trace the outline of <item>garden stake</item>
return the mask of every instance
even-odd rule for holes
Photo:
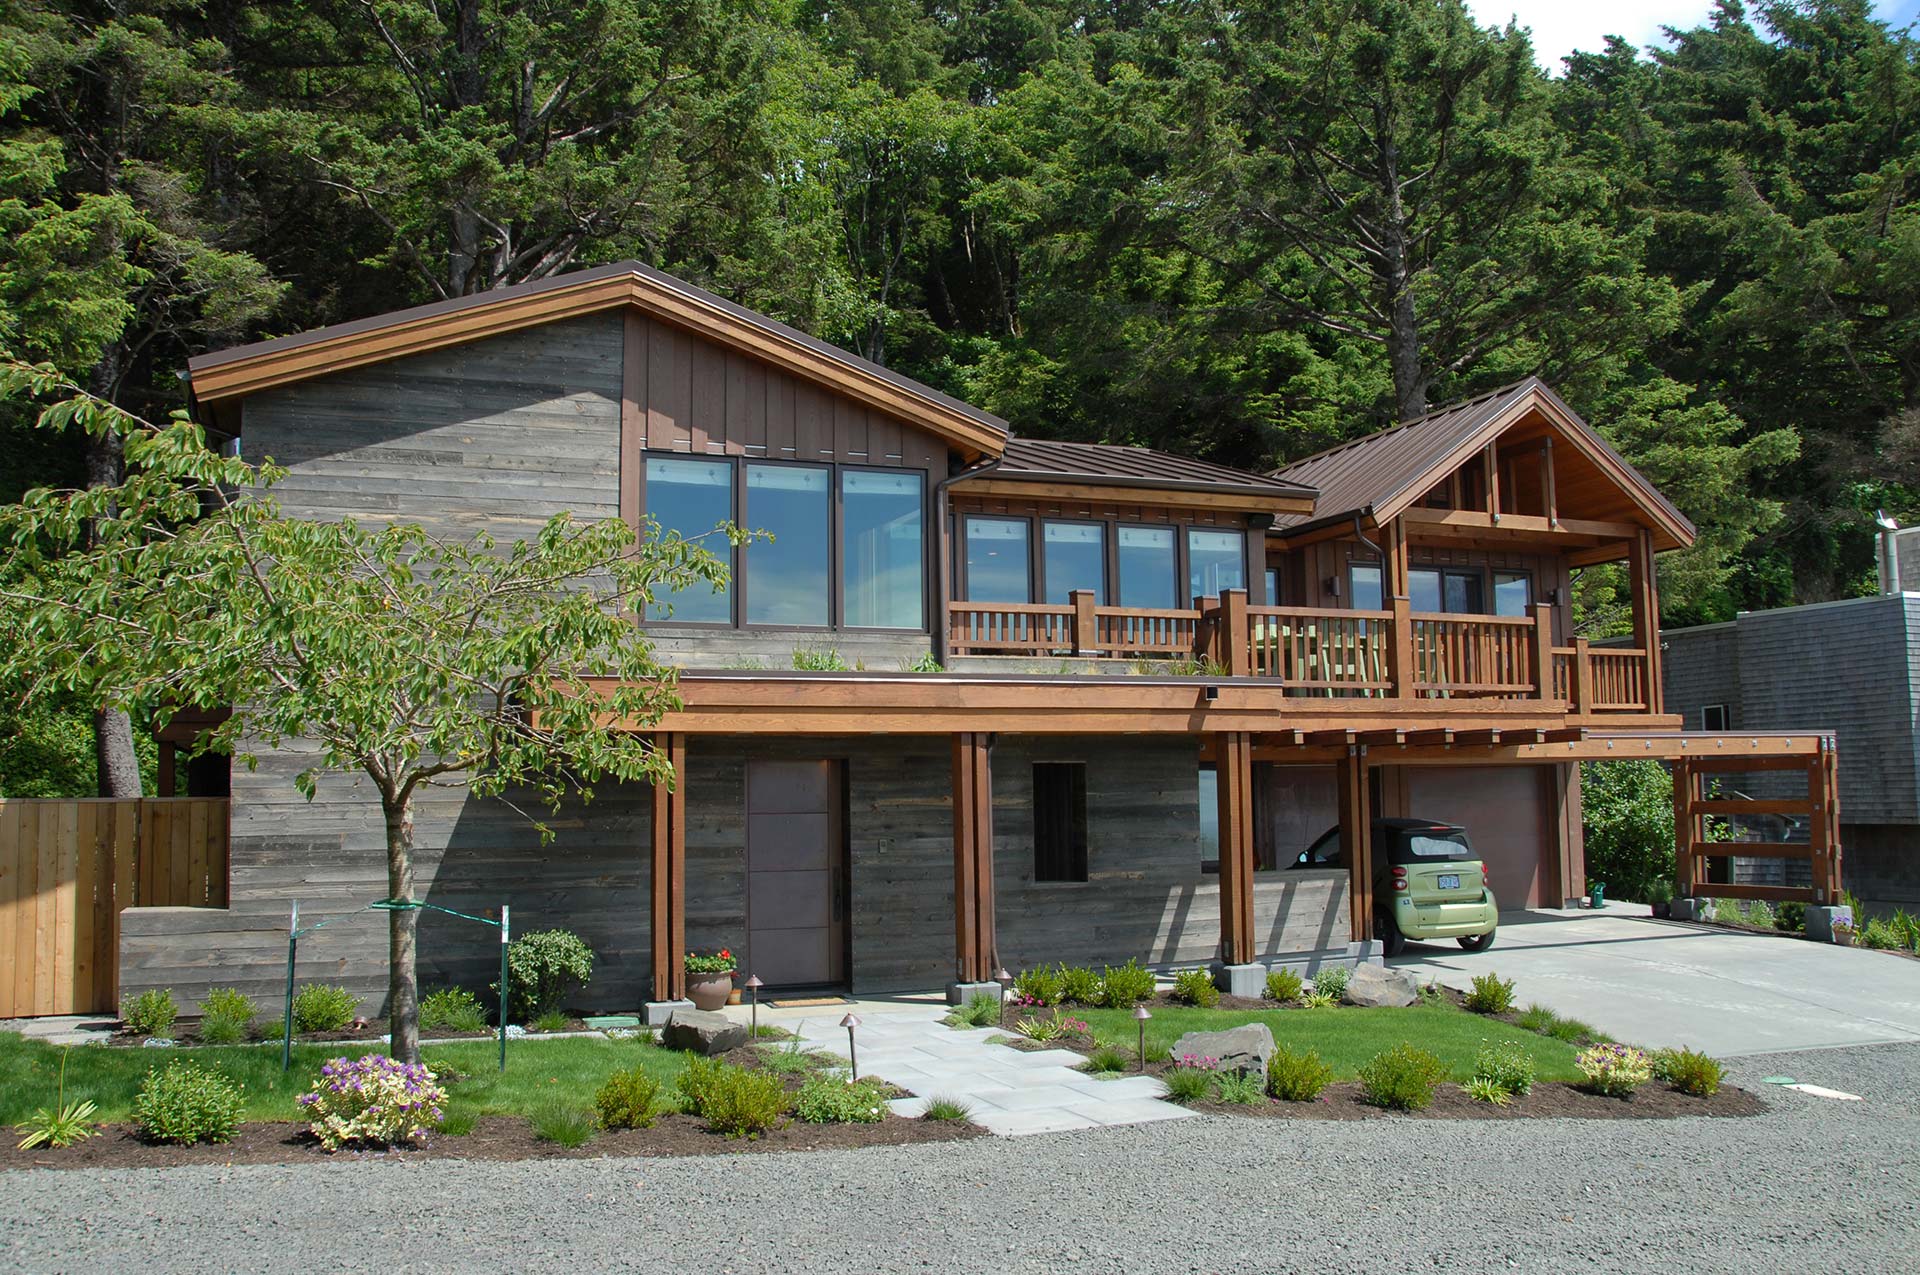
[[[750,1036],[752,1040],[758,1041],[757,1020],[757,998],[758,990],[765,984],[751,973],[743,985],[749,992],[751,999],[751,1021]]]
[[[295,969],[298,932],[298,903],[296,899],[292,903],[290,917],[285,1004],[283,1026],[283,1052],[282,1061],[283,1073],[290,1070],[292,1027],[292,1002],[294,991]]]
[[[1144,1072],[1146,1064],[1145,1049],[1145,1026],[1151,1015],[1144,1005],[1135,1007],[1134,1016],[1138,1025],[1138,1048],[1139,1070]]]
[[[840,1026],[847,1028],[849,1039],[850,1076],[853,1080],[858,1080],[857,1059],[855,1052],[855,1030],[860,1024],[860,1019],[850,1011],[840,1022]]]
[[[499,926],[500,932],[500,970],[498,1024],[499,1046],[499,1071],[504,1072],[506,1060],[508,979],[509,906],[503,902]]]

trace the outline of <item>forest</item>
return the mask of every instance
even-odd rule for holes
[[[1003,415],[1021,435],[1136,443],[1262,469],[1530,374],[1541,374],[1694,519],[1700,543],[1661,564],[1666,624],[1874,591],[1873,512],[1920,517],[1920,64],[1911,35],[1874,19],[1865,0],[1733,3],[1652,51],[1613,41],[1543,71],[1523,29],[1480,26],[1459,0],[1301,0],[1233,7],[1213,0],[80,0],[0,0],[0,345],[152,420],[185,405],[180,370],[199,351],[635,257]],[[121,463],[113,442],[37,432],[25,404],[0,404],[0,500],[36,485],[112,482]],[[90,765],[87,722],[0,705],[0,776]],[[1598,636],[1620,623],[1609,572],[1582,581],[1582,623]]]

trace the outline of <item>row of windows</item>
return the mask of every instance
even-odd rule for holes
[[[859,469],[845,466],[742,462],[653,456],[645,463],[646,509],[663,530],[690,540],[705,536],[704,545],[730,564],[732,587],[718,593],[703,585],[661,596],[673,621],[713,624],[898,629],[925,629],[924,479],[917,471]],[[735,551],[711,532],[724,521],[768,534]]]
[[[1527,572],[1497,570],[1487,573],[1475,568],[1413,568],[1408,571],[1410,610],[1421,613],[1484,614],[1518,617],[1526,616],[1532,603],[1531,577]],[[1380,565],[1355,563],[1349,569],[1349,590],[1352,607],[1359,610],[1385,610]],[[1487,595],[1490,590],[1494,607],[1488,612]]]
[[[962,524],[963,590],[965,599],[978,602],[1066,604],[1075,590],[1092,591],[1098,604],[1141,609],[1171,609],[1187,606],[1193,598],[1246,587],[1246,535],[1242,532],[1186,526],[1183,537],[1173,526],[1132,526],[1087,521],[968,515]],[[1187,592],[1179,592],[1183,575]]]

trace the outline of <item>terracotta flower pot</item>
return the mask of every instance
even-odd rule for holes
[[[727,1003],[732,987],[734,971],[724,971],[715,973],[700,973],[690,972],[686,975],[687,995],[697,1009],[705,1011],[717,1011]]]

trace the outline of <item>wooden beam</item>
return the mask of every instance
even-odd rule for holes
[[[623,314],[622,387],[619,450],[619,509],[621,517],[636,534],[640,531],[642,512],[642,482],[646,429],[646,381],[645,320],[636,310]]]
[[[1252,786],[1252,736],[1246,732],[1228,732],[1217,737],[1216,777],[1217,781],[1221,934],[1220,959],[1228,965],[1244,965],[1253,962],[1257,944],[1253,919],[1254,840]]]
[[[1500,505],[1501,489],[1497,452],[1495,442],[1489,441],[1485,446],[1483,452],[1483,472],[1485,481],[1487,508],[1491,522],[1496,526],[1500,525],[1501,517]]]
[[[1363,731],[1355,733],[1355,742],[1369,746],[1397,746],[1407,742],[1407,730],[1395,728]]]
[[[1749,842],[1745,841],[1723,842],[1698,842],[1695,847],[1696,856],[1702,858],[1742,857],[1747,858],[1780,858],[1809,859],[1809,844],[1800,842]],[[1695,803],[1694,810],[1699,811],[1701,803]]]
[[[672,784],[655,784],[652,794],[651,843],[651,903],[652,995],[657,1002],[685,999],[685,825],[686,737],[678,733],[664,733],[654,736],[654,747],[665,755],[673,770]]]
[[[1694,802],[1695,811],[1706,814],[1761,816],[1766,815],[1813,815],[1817,809],[1814,800],[1808,799],[1712,798]]]
[[[1476,747],[1491,746],[1500,742],[1501,730],[1489,728],[1459,729],[1453,732],[1455,744],[1465,747]]]
[[[1047,501],[1059,501],[1286,514],[1311,514],[1313,502],[1310,497],[1264,493],[1251,489],[1244,493],[1228,491],[1186,491],[1166,488],[1052,480],[1026,480],[997,475],[956,482],[951,489],[958,496],[998,496]]]
[[[1401,733],[1403,738],[1393,742],[1421,746],[1451,746],[1455,741],[1457,732],[1451,728],[1412,729]]]
[[[1347,853],[1349,869],[1350,933],[1353,941],[1362,942],[1374,937],[1371,826],[1367,754],[1364,748],[1350,746],[1336,765],[1337,808],[1342,841]]]
[[[1324,729],[1307,732],[1307,741],[1311,746],[1350,746],[1356,742],[1357,732],[1352,729]]]
[[[964,732],[952,736],[952,808],[954,835],[954,900],[957,982],[966,983],[990,982],[997,963],[996,917],[993,887],[991,737],[982,733]]]
[[[1555,467],[1553,457],[1553,436],[1549,434],[1544,437],[1541,452],[1541,463],[1544,506],[1549,526],[1557,530],[1560,525],[1557,498]]]
[[[1760,900],[1775,902],[1819,902],[1815,890],[1799,887],[1723,884],[1700,880],[1690,886],[1690,893],[1696,897]],[[1713,857],[1701,854],[1700,858]]]
[[[1551,743],[1562,743],[1584,741],[1589,735],[1589,729],[1585,727],[1562,727],[1548,729],[1544,732],[1545,738],[1544,742]]]

